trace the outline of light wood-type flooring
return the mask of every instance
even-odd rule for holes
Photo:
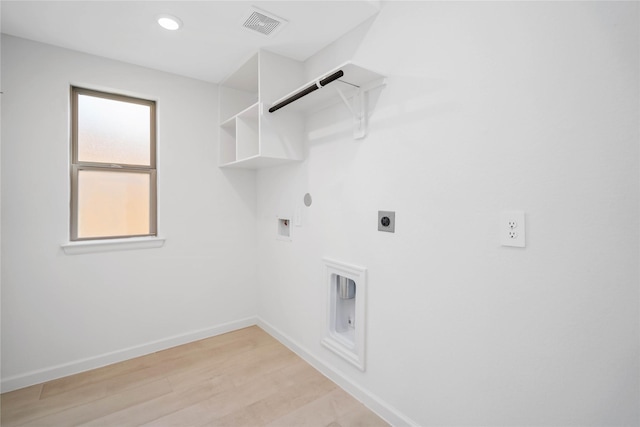
[[[388,426],[385,422],[261,329],[254,326],[86,372],[7,393],[1,395],[1,426],[118,426],[329,426],[333,427],[364,426]]]

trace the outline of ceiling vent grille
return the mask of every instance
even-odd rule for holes
[[[265,36],[271,37],[280,31],[286,25],[287,21],[274,15],[259,9],[253,8],[243,18],[243,27],[252,31],[257,32]]]

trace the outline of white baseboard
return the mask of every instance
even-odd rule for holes
[[[180,345],[222,334],[258,324],[256,317],[251,317],[240,320],[226,323],[215,326],[165,338],[144,344],[100,355],[34,371],[24,374],[2,379],[0,383],[0,389],[3,393],[67,376],[149,354]]]
[[[323,374],[390,424],[394,426],[418,426],[418,424],[381,399],[350,380],[337,370],[315,356],[309,351],[294,340],[270,324],[258,317],[256,324]]]

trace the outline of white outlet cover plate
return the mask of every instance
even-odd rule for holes
[[[525,239],[526,235],[525,230],[525,213],[521,211],[509,211],[507,212],[501,212],[500,217],[500,225],[499,229],[500,235],[500,242],[502,246],[521,247],[525,247]]]

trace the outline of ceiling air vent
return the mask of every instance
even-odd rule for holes
[[[271,37],[277,33],[286,25],[287,21],[272,14],[256,8],[252,8],[243,18],[242,24],[244,28],[257,32],[265,36]]]

